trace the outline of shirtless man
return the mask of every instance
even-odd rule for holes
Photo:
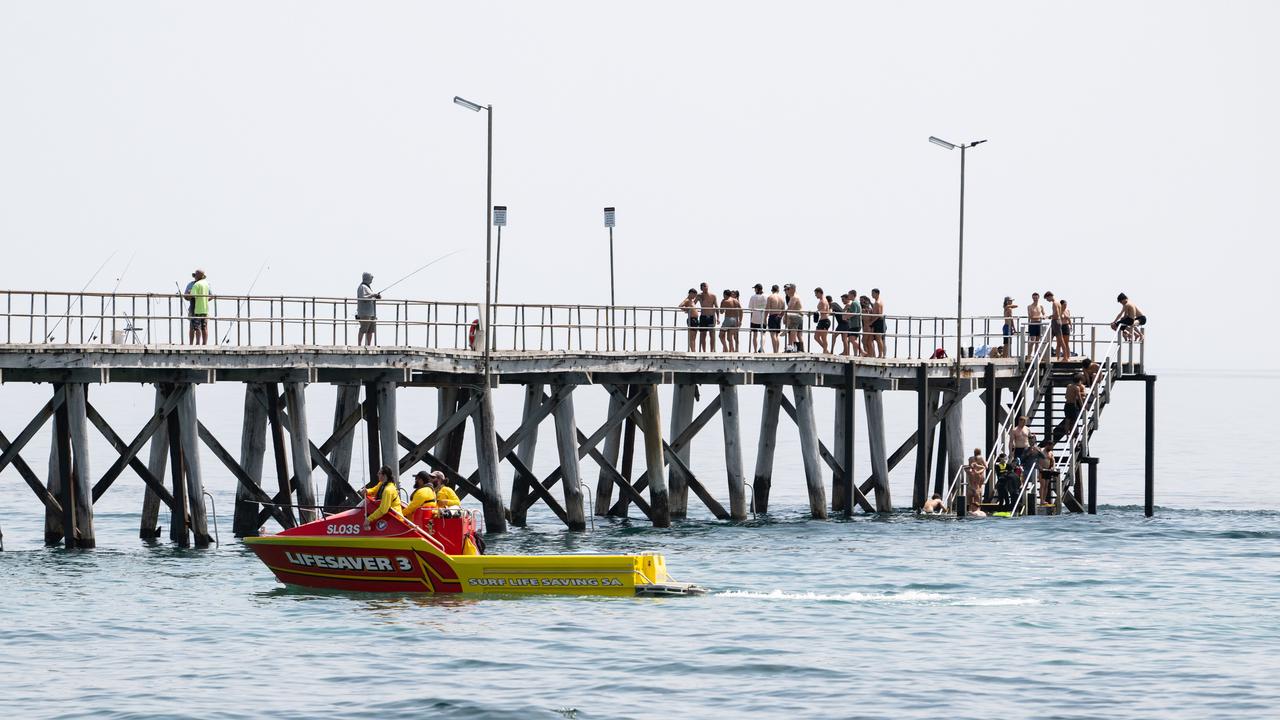
[[[987,466],[980,448],[975,448],[965,467],[970,501],[970,506],[981,502],[985,494],[985,477]]]
[[[868,296],[863,295],[859,297],[862,324],[861,343],[863,356],[872,357],[875,355],[873,338],[874,332],[874,322],[875,318],[872,312],[872,301]]]
[[[1003,337],[1004,357],[1011,357],[1012,342],[1012,338],[1017,332],[1017,323],[1013,311],[1018,307],[1010,296],[1005,296],[1003,303],[1003,315],[1004,319],[1003,332]]]
[[[803,319],[802,304],[796,293],[796,285],[788,284],[783,287],[786,294],[786,306],[787,352],[803,352],[802,330],[803,326]]]
[[[765,310],[766,299],[763,290],[763,284],[757,283],[754,286],[754,294],[749,298],[748,305],[750,312],[750,331],[749,340],[750,352],[764,352],[764,338],[766,317]]]
[[[699,308],[697,304],[697,290],[690,288],[685,299],[678,306],[686,315],[686,323],[688,327],[688,338],[689,352],[695,352],[699,323]]]
[[[921,513],[926,514],[941,515],[946,511],[945,504],[939,494],[933,494],[931,498],[925,502],[921,508]]]
[[[886,357],[885,335],[887,328],[884,303],[881,299],[881,294],[879,288],[873,288],[871,295],[872,300],[871,313],[873,318],[872,327],[872,344],[875,349],[875,356],[881,358]]]
[[[1072,317],[1066,299],[1060,299],[1057,304],[1058,326],[1058,333],[1056,338],[1059,361],[1064,362],[1069,362],[1071,353],[1070,348]]]
[[[708,289],[708,283],[704,282],[699,285],[701,291],[698,295],[698,300],[701,310],[699,321],[700,334],[699,343],[699,351],[706,351],[708,339],[710,337],[710,351],[715,353],[716,345],[715,329],[718,318],[718,304],[716,295]]]
[[[828,332],[831,326],[831,307],[822,288],[818,287],[814,291],[817,302],[815,314],[816,321],[815,334],[815,339],[821,347],[823,354],[829,354],[831,350],[828,345]],[[834,346],[834,340],[830,345]]]
[[[1121,310],[1111,325],[1112,329],[1124,328],[1123,336],[1126,340],[1141,339],[1145,335],[1141,329],[1147,322],[1147,317],[1136,305],[1130,301],[1126,294],[1122,292],[1117,297],[1117,302],[1121,304]]]
[[[1029,360],[1035,355],[1040,341],[1043,316],[1043,308],[1040,303],[1040,295],[1037,291],[1032,296],[1032,301],[1027,308],[1027,332],[1028,336],[1027,343],[1027,359]]]
[[[724,316],[719,333],[722,346],[726,352],[739,352],[739,330],[741,326],[743,313],[742,305],[732,290],[726,289],[723,294],[723,299],[720,306]]]
[[[785,309],[785,300],[779,292],[779,286],[775,284],[771,286],[771,293],[766,299],[765,306],[767,330],[772,342],[773,352],[777,354],[780,350],[780,334],[782,329],[783,313]]]
[[[1017,418],[1015,426],[1010,432],[1009,444],[1013,447],[1014,459],[1016,465],[1024,465],[1024,459],[1031,444],[1031,435],[1030,428],[1027,426],[1028,418],[1024,415]]]

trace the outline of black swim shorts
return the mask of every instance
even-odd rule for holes
[[[782,319],[780,315],[770,315],[767,319],[767,329],[776,331],[781,329],[781,321]]]
[[[824,318],[819,320],[816,325],[816,329],[821,330],[825,330],[829,329],[831,324],[829,319]]]
[[[1040,323],[1030,323],[1028,326],[1028,336],[1032,338],[1039,338],[1041,335],[1041,327],[1042,327]]]
[[[887,326],[886,320],[883,318],[878,318],[873,323],[873,332],[881,335],[885,334]]]
[[[699,325],[704,328],[709,327],[714,327],[716,323],[714,316],[709,314],[700,316],[699,321]]]

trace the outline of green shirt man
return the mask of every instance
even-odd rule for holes
[[[199,273],[199,277],[192,286],[191,293],[194,301],[193,314],[199,317],[207,317],[209,313],[209,309],[210,285],[203,273]]]

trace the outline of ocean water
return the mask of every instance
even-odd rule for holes
[[[136,540],[139,482],[127,474],[96,508],[98,550],[71,552],[41,547],[41,511],[11,468],[0,475],[0,522],[6,549],[0,556],[0,712],[15,718],[271,717],[646,718],[682,713],[691,716],[1152,718],[1275,717],[1280,689],[1280,507],[1273,481],[1276,452],[1265,448],[1278,429],[1263,411],[1280,387],[1273,374],[1165,373],[1158,383],[1158,513],[1149,520],[1141,512],[1141,385],[1123,386],[1094,449],[1103,458],[1099,515],[1000,520],[919,519],[908,513],[823,522],[806,519],[802,472],[782,439],[771,515],[740,524],[716,522],[700,511],[670,530],[655,530],[641,521],[600,520],[588,533],[566,533],[544,511],[533,512],[530,527],[490,539],[491,553],[659,551],[675,576],[710,588],[700,597],[653,599],[549,598],[472,599],[328,593],[285,588],[229,533],[233,484],[205,459],[220,525],[221,545],[202,552]],[[234,440],[235,404],[210,397],[201,410]],[[140,425],[105,388],[96,401],[126,428]],[[695,445],[694,464],[712,478],[719,444]],[[34,410],[24,403],[0,423],[11,438]],[[909,497],[910,461],[894,479],[899,504]],[[580,424],[600,409],[579,404]],[[38,446],[26,458],[40,472]],[[898,418],[890,443],[910,419]],[[317,424],[326,412],[313,400]]]

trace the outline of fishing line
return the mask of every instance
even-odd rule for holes
[[[251,296],[256,285],[264,270],[269,269],[265,261],[263,262],[245,294],[246,297]],[[221,343],[223,345],[227,344],[230,335],[235,327],[229,327]],[[237,300],[236,314],[238,315],[243,298]]]
[[[103,262],[81,289],[76,302],[82,304],[83,294],[118,251],[113,251]],[[63,315],[49,332],[46,337],[46,342],[51,341],[62,321],[68,319],[73,309],[69,304],[67,312]]]
[[[412,271],[412,272],[382,289],[377,291],[376,294],[381,294],[410,278],[433,265],[461,251],[459,250],[453,250]]]
[[[125,267],[121,273],[112,289],[111,294],[113,295],[118,291],[123,279],[127,273],[136,257],[137,253],[136,250],[131,256]],[[90,337],[90,342],[97,340],[97,333],[100,328],[103,321],[103,317],[99,316],[98,321],[93,330]]]

